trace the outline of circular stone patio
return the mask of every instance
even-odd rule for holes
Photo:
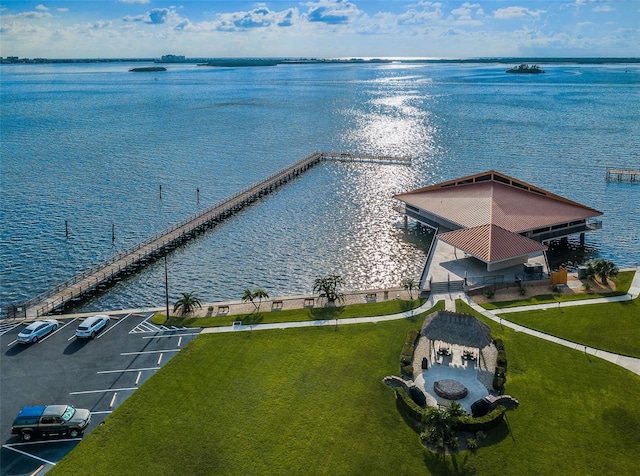
[[[467,388],[461,383],[455,380],[449,379],[445,379],[434,382],[434,390],[437,395],[441,397],[445,398],[449,400],[459,400],[467,396],[468,392]]]

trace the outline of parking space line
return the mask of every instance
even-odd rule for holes
[[[142,373],[143,372],[139,371],[135,382],[135,385],[138,385],[139,383],[140,378],[141,378]]]
[[[113,412],[110,410],[108,411],[92,411],[91,414],[94,415],[106,414],[110,414]]]
[[[120,388],[114,389],[112,388],[108,389],[96,390],[84,391],[70,392],[69,395],[78,395],[85,394],[100,393],[104,393],[114,391],[120,391],[137,390],[137,387],[131,387],[129,388]]]
[[[157,363],[157,365],[160,365],[161,362],[164,354],[162,353],[161,353],[158,358]]]
[[[124,321],[130,316],[133,314],[129,313],[121,319],[118,319],[114,324],[109,326],[102,332],[96,337],[98,339],[114,328],[119,324]]]
[[[151,354],[166,352],[178,352],[182,349],[164,349],[166,350],[149,351],[129,352],[119,354],[122,356],[133,355]]]
[[[178,342],[177,347],[181,347],[182,340],[182,336],[180,336]]]
[[[18,449],[13,447],[13,445],[9,445],[5,444],[6,445],[2,445],[2,447],[13,451],[23,455],[54,466],[57,464],[53,462],[29,453]],[[38,443],[42,443],[40,442],[35,442]]]
[[[148,370],[157,370],[161,368],[159,367],[146,367],[148,368],[128,369],[110,370],[102,371],[98,371],[97,374],[120,373],[125,372],[145,371]]]
[[[117,398],[118,392],[114,392],[114,394],[112,398],[110,403],[109,408],[113,408],[116,398]]]
[[[148,336],[144,336],[141,338],[146,339],[157,339],[164,338],[179,337],[184,336],[199,335],[200,333],[198,332],[196,333],[186,333],[180,334],[164,335]]]

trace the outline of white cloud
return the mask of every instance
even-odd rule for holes
[[[615,10],[616,9],[609,5],[600,5],[593,8],[594,13],[595,12],[614,12]]]
[[[49,10],[48,7],[45,6],[41,4],[40,4],[35,7],[36,10],[44,11],[48,11]]]
[[[150,0],[117,0],[118,2],[118,3],[137,4],[146,4],[150,3]]]
[[[517,6],[511,6],[513,7],[498,8],[494,13],[494,17],[498,19],[509,19],[527,17],[539,17],[547,11],[543,10],[531,10],[525,7]]]

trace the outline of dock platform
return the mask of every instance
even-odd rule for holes
[[[636,169],[628,168],[622,168],[606,167],[606,181],[621,181],[640,182],[640,168]]]
[[[232,216],[239,211],[262,197],[271,193],[308,170],[321,163],[328,161],[342,161],[410,165],[411,157],[401,157],[381,156],[334,152],[316,152],[303,159],[271,175],[259,182],[187,218],[152,236],[135,246],[120,252],[108,259],[61,283],[18,306],[12,306],[13,314],[6,317],[31,319],[49,314],[63,307],[70,302],[79,300],[85,295],[95,291],[97,287],[106,288],[123,275],[136,272],[147,264],[211,227]]]

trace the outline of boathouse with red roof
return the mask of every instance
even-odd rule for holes
[[[601,221],[595,219],[603,214],[599,211],[493,170],[421,188],[393,196],[404,204],[402,210],[405,215],[435,229],[438,239],[485,263],[489,272],[524,263],[532,256],[545,253],[547,247],[545,243],[577,234],[584,240],[584,233],[601,228]]]

